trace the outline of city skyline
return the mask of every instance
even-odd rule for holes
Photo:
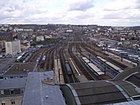
[[[139,21],[140,15],[140,0],[40,0],[42,1],[36,0],[5,0],[1,0],[0,3],[0,13],[1,11],[0,22],[2,24],[66,24],[85,25],[89,25],[93,24],[111,26],[139,26],[140,24],[140,19]]]

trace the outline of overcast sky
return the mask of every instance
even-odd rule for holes
[[[86,25],[91,24],[103,25],[122,26],[133,26],[140,25],[140,0],[0,0],[0,23],[5,24],[49,24],[82,24]]]

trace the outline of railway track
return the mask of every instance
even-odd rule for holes
[[[98,55],[96,51],[94,51],[86,46],[82,45],[82,48],[84,48],[85,50],[92,54],[92,55],[94,55],[94,59],[96,59],[96,61],[98,63],[98,65],[102,65],[104,67],[105,70],[109,74],[109,76],[111,76],[113,79],[115,76],[121,72],[117,71],[116,69],[113,68],[104,62],[98,59],[97,56],[99,56],[100,55],[103,58],[112,63],[112,64],[115,64],[117,62],[110,58],[109,58],[108,57],[102,54],[99,54],[100,52],[98,51]],[[122,64],[119,63],[118,61],[117,64],[119,65],[119,67],[122,66],[121,69],[124,70],[125,68],[122,68],[122,67],[127,67],[124,65],[124,66],[122,66]],[[102,52],[101,52],[102,53]],[[95,60],[94,61],[95,61]]]
[[[71,57],[81,72],[85,75],[88,80],[99,80],[100,79],[99,76],[96,75],[95,72],[90,69],[82,60],[83,59],[80,59],[76,56],[75,55],[72,50],[72,46],[74,46],[74,44],[71,44],[69,49],[68,50],[69,53]]]
[[[111,79],[111,77],[107,75],[106,74],[104,71],[104,69],[106,68],[102,67],[102,63],[97,60],[95,56],[91,55],[89,56],[92,57],[93,59],[90,59],[90,63],[93,63],[96,67],[97,65],[97,69],[98,68],[103,72],[105,73],[103,74],[98,74],[98,72],[96,72],[98,77],[103,80],[107,79]],[[82,49],[81,44],[76,44],[76,48],[78,52],[79,52],[82,57],[90,58],[89,57],[88,53],[87,55],[82,53],[81,47]],[[93,57],[94,57],[95,58],[93,58]]]
[[[79,82],[79,81],[76,77],[73,71],[72,67],[70,63],[70,60],[68,59],[70,59],[68,55],[66,54],[67,52],[66,53],[64,49],[66,48],[66,45],[62,45],[64,46],[60,48],[59,51],[60,60],[62,69],[65,82],[66,83],[70,83]]]
[[[54,68],[54,52],[56,48],[56,46],[53,46],[53,47],[49,49],[46,53],[47,58],[46,61],[44,69],[47,70],[53,70]]]
[[[69,51],[70,45],[68,43],[68,47],[65,53],[65,54],[66,57],[64,58],[68,57],[68,61],[71,68],[70,72],[72,75],[73,81],[75,82],[79,82],[79,78],[78,80],[77,75],[73,62],[72,64],[73,61],[71,56],[70,55]]]
[[[84,43],[83,45],[86,49],[88,47],[91,51],[91,52],[95,54],[96,55],[100,56],[111,62],[117,66],[124,70],[125,68],[126,70],[127,66],[119,62],[118,62],[115,60],[107,56],[109,56],[109,55],[105,53],[99,48],[95,45],[93,45],[93,47],[90,46]],[[93,52],[93,51],[94,51],[95,52]]]
[[[63,48],[60,48],[59,51],[60,60],[63,74],[65,83],[69,83],[70,81],[67,75],[65,64],[65,59],[63,54],[64,50],[65,45],[64,47],[63,45]]]
[[[45,48],[40,48],[38,51],[34,52],[30,58],[29,58],[28,62],[36,62],[36,60],[38,56],[40,53],[44,53],[47,49]]]

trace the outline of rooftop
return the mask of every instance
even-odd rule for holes
[[[137,99],[140,99],[140,92],[139,92],[136,90],[140,88],[138,87],[137,87],[133,84],[126,81],[119,81],[107,80],[105,81],[94,81],[82,83],[75,83],[67,84],[67,88],[68,86],[71,91],[71,93],[75,96],[72,98],[74,98],[77,104],[78,105],[100,105],[107,104],[120,103],[129,101],[131,102]],[[65,86],[65,88],[65,92],[68,92],[68,88],[67,91]],[[63,85],[62,87],[64,88]],[[68,105],[70,105],[69,103]]]
[[[113,104],[106,104],[109,105],[139,105],[140,101],[140,100],[137,100],[133,101],[125,102]]]
[[[26,80],[28,78],[13,78],[11,79],[0,79],[0,90],[6,89],[10,89],[21,88],[25,88]]]
[[[22,105],[47,105],[45,104],[50,105],[65,105],[64,99],[61,92],[60,87],[60,86],[54,83],[56,83],[55,79],[56,81],[53,71],[49,71],[47,72],[31,72],[29,73],[26,85],[24,94],[23,101]]]
[[[64,96],[67,97],[67,94],[65,94],[66,91],[68,94],[73,94],[73,96],[71,95],[70,99],[71,98],[74,98],[76,104],[73,105],[104,105],[102,104],[109,105],[124,105],[126,104],[131,105],[132,103],[135,105],[137,105],[139,101],[135,101],[140,99],[140,69],[138,68],[132,68],[134,69],[127,70],[122,73],[116,77],[116,78],[112,80],[108,80],[92,81],[80,83],[74,83],[63,85],[62,86],[62,90],[64,93]],[[67,104],[70,105],[68,100],[66,99]],[[70,90],[72,91],[69,91]]]
[[[98,105],[102,104],[111,103],[120,102],[127,101],[127,96],[126,98],[123,94],[123,91],[118,88],[110,82],[108,81],[98,81],[94,82],[80,83],[73,84],[70,84],[71,88],[72,86],[73,88],[77,94],[78,95],[74,97],[76,98],[78,97],[81,104],[82,105],[87,105],[100,104]]]
[[[57,83],[56,77],[53,71],[41,72],[29,72],[28,77],[21,78],[3,79],[0,80],[0,90],[6,89],[25,88],[22,104],[23,105],[67,105],[117,105],[137,105],[140,101],[140,69],[138,68],[134,68],[136,69],[127,70],[123,72],[114,79],[110,80],[91,81],[80,83],[73,83],[60,85],[58,84]]]

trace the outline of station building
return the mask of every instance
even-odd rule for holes
[[[63,84],[59,84],[53,71],[41,72],[30,72],[27,77],[19,78],[8,79],[4,79],[0,80],[0,93],[1,91],[0,98],[0,104],[3,105],[139,105],[140,101],[140,69],[138,68],[133,68],[133,69],[123,72],[115,78],[110,80],[89,81],[88,82],[76,83]]]

